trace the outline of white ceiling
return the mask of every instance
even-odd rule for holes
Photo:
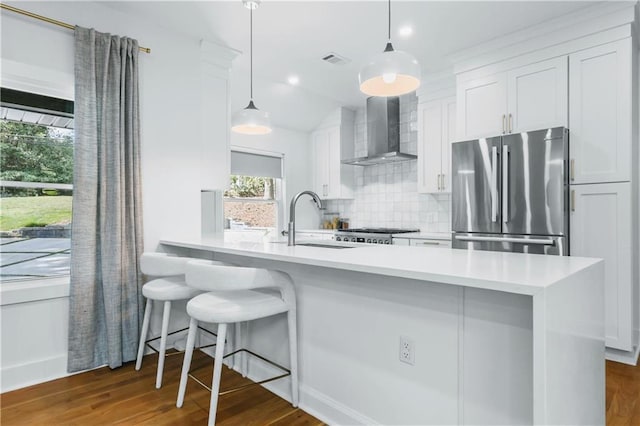
[[[254,13],[254,98],[258,107],[271,113],[273,123],[277,126],[309,132],[334,108],[343,105],[355,108],[364,105],[365,96],[359,92],[357,76],[360,66],[370,57],[384,50],[387,34],[387,1],[277,1],[265,0]],[[392,36],[396,49],[408,51],[417,57],[425,74],[434,73],[449,69],[452,65],[448,58],[452,53],[594,4],[586,1],[526,1],[496,2],[478,1],[469,2],[451,1],[392,1]],[[156,23],[187,35],[220,43],[246,53],[234,60],[231,86],[233,111],[243,108],[249,100],[249,13],[240,0],[229,1],[109,2],[110,7],[144,16]],[[330,52],[335,52],[351,60],[350,64],[339,66],[326,63],[320,59]],[[402,39],[397,34],[398,27],[409,24],[415,32],[409,39]],[[289,74],[298,74],[301,83],[295,88],[286,83]]]

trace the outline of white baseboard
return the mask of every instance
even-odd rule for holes
[[[67,355],[64,354],[59,356],[12,366],[4,367],[0,370],[0,393],[6,392],[37,384],[72,375],[67,372]]]
[[[332,425],[378,425],[379,423],[368,417],[337,401],[317,390],[300,382],[299,391],[299,408],[325,423]],[[250,358],[249,367],[249,378],[255,381],[260,380],[280,374],[281,370],[262,362]],[[291,396],[290,389],[291,383],[289,378],[284,378],[276,381],[264,384],[263,387],[291,403]]]
[[[634,366],[638,364],[638,361],[640,353],[640,345],[636,345],[632,351],[624,351],[611,348],[605,348],[605,358],[608,360],[622,363]]]

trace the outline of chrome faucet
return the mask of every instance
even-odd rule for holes
[[[322,202],[318,195],[315,192],[306,190],[308,191],[302,191],[292,198],[290,205],[290,211],[288,229],[288,246],[295,246],[295,210],[296,204],[298,200],[301,196],[305,194],[310,195],[313,199],[318,209],[322,209]]]

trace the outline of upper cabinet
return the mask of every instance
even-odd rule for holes
[[[508,134],[554,127],[567,126],[568,120],[568,80],[567,57],[563,56],[549,60],[528,65],[507,72],[508,114],[505,120]]]
[[[341,164],[341,159],[354,158],[354,113],[346,108],[341,108],[326,119],[320,127],[312,133],[311,139],[312,143],[313,161],[314,191],[323,199],[346,199],[353,198],[354,174],[354,166]]]
[[[456,104],[456,97],[451,97],[444,99],[418,104],[418,144],[417,148],[418,156],[417,164],[418,176],[418,192],[425,193],[450,193],[451,181],[450,172],[451,150],[451,143],[455,140]]]
[[[632,39],[629,38],[583,50],[569,56],[570,94],[569,101],[571,141],[571,183],[577,184],[627,181],[631,180],[632,149]]]
[[[507,109],[507,89],[506,74],[501,73],[493,75],[461,82],[457,86],[457,96],[458,110],[457,119],[458,139],[463,140],[487,136],[494,136],[504,133],[505,123],[505,116]]]
[[[471,139],[559,126],[567,126],[567,107],[568,85],[567,57],[563,56],[483,77],[459,82],[457,87],[458,113],[458,140]]]

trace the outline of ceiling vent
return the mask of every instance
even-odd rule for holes
[[[321,58],[323,61],[336,65],[342,65],[346,64],[350,62],[350,60],[344,57],[333,52],[331,52]]]

